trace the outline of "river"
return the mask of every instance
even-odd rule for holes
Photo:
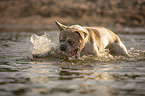
[[[118,31],[118,35],[126,46],[129,52],[132,57],[128,58],[120,56],[110,57],[110,55],[104,56],[103,58],[99,58],[85,57],[79,60],[69,60],[52,57],[40,58],[33,58],[31,53],[31,49],[32,45],[30,41],[31,36],[34,32],[25,31],[15,32],[9,32],[1,31],[0,34],[0,96],[144,96],[145,94],[145,32],[134,32],[130,33],[129,31],[125,32]],[[50,31],[38,31],[34,34],[41,35],[45,32],[48,34],[59,34],[59,32],[55,30]]]

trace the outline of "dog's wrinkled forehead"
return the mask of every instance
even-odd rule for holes
[[[75,28],[71,28],[70,26],[66,26],[68,27],[63,30],[61,30],[61,34],[73,34],[79,31],[81,31]]]
[[[79,36],[79,34],[77,32],[80,30],[73,29],[68,27],[68,28],[65,29],[61,31],[60,36],[61,37],[69,37],[74,38]]]
[[[70,34],[74,32],[74,30],[68,27],[66,28],[65,29],[60,31],[60,34]]]

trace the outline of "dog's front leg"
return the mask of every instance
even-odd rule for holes
[[[93,47],[93,56],[98,57],[100,55],[99,52],[96,42],[95,44],[94,42]]]

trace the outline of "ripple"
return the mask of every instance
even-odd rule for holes
[[[28,48],[32,45],[30,44],[29,39],[32,33],[27,32],[17,33],[17,32],[13,34],[4,32],[3,35],[0,35],[0,87],[0,94],[5,96],[28,95],[36,95],[45,96],[49,95],[56,96],[59,94],[63,95],[82,96],[86,95],[87,96],[95,96],[96,94],[103,95],[108,95],[110,96],[123,94],[121,95],[144,95],[145,87],[144,89],[145,83],[145,61],[144,38],[144,34],[140,37],[139,33],[138,35],[133,34],[132,36],[127,34],[120,34],[120,37],[125,44],[128,48],[129,54],[132,56],[128,58],[121,56],[113,56],[108,53],[107,50],[102,54],[102,56],[97,58],[92,56],[84,56],[77,60],[71,60],[61,57],[60,59],[57,54],[53,55],[43,58],[33,58],[31,52]],[[35,32],[41,34],[43,34],[42,30],[41,32]]]

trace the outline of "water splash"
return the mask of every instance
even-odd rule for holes
[[[57,49],[57,44],[58,46],[57,40],[53,40],[55,35],[44,33],[43,35],[39,36],[35,34],[32,35],[30,39],[30,41],[33,45],[33,48],[31,48],[31,53],[32,51],[33,56],[42,57],[44,57],[48,55],[48,53],[52,53],[53,51]]]

